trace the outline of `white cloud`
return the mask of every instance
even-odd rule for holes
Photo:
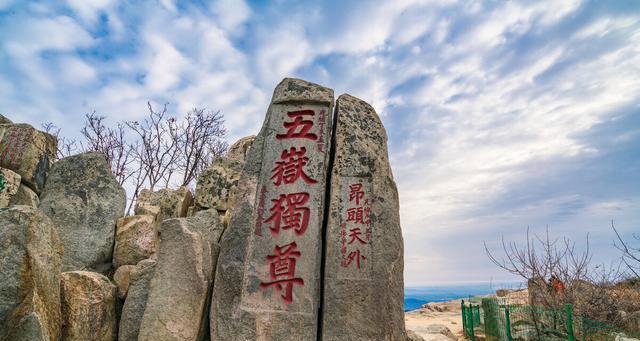
[[[94,24],[98,18],[98,15],[101,10],[104,10],[113,4],[113,0],[67,0],[68,5],[77,13],[79,17],[88,22]]]
[[[96,109],[112,121],[138,119],[146,110],[145,102],[170,103],[171,112],[182,114],[194,106],[223,111],[232,139],[258,132],[274,86],[285,76],[299,76],[334,88],[337,95],[346,91],[373,104],[389,130],[392,167],[400,190],[402,223],[406,246],[406,283],[417,284],[431,281],[480,280],[503,275],[482,258],[481,238],[491,239],[503,233],[516,237],[527,224],[559,226],[560,232],[577,233],[571,226],[587,226],[585,230],[598,232],[599,225],[613,217],[629,230],[637,218],[638,198],[610,189],[589,193],[600,182],[615,181],[598,174],[586,179],[573,179],[580,167],[601,161],[611,149],[586,137],[601,125],[613,122],[637,102],[640,91],[640,29],[637,12],[621,14],[598,12],[593,21],[581,15],[582,1],[550,1],[540,2],[414,1],[306,4],[276,3],[274,8],[250,7],[243,1],[213,1],[207,9],[194,5],[177,6],[174,1],[113,6],[109,1],[80,2],[69,0],[75,19],[58,13],[55,6],[32,4],[0,24],[0,54],[7,57],[0,69],[0,110],[34,124],[51,120],[75,133],[82,113]],[[638,141],[636,135],[626,127],[613,132],[606,142],[622,144]],[[95,38],[89,33],[101,14],[107,15],[108,35]],[[452,242],[472,255],[450,255]]]
[[[188,59],[169,42],[164,37],[152,34],[147,37],[148,58],[147,73],[145,77],[145,84],[147,88],[155,94],[166,91],[175,86],[180,82],[182,73],[189,63]]]
[[[293,21],[289,22],[285,22],[278,27],[272,28],[267,32],[263,32],[261,45],[257,48],[257,69],[260,74],[263,84],[274,84],[281,79],[294,73],[296,69],[304,64],[309,62],[313,59],[315,50],[304,35],[305,29],[298,23]]]
[[[72,18],[65,16],[59,16],[52,18],[42,18],[31,21],[27,24],[14,21],[10,21],[10,24],[15,25],[11,35],[7,30],[3,35],[4,44],[4,49],[14,57],[20,57],[41,52],[47,50],[68,51],[93,45],[94,41],[92,37],[79,25]]]
[[[97,72],[94,67],[78,58],[74,57],[66,57],[60,61],[59,68],[59,73],[61,76],[67,83],[75,85],[84,85],[97,79]]]
[[[251,14],[251,10],[244,0],[216,0],[211,3],[211,8],[216,17],[218,25],[227,32],[234,34],[238,33],[237,31],[241,25],[245,23],[249,18]]]

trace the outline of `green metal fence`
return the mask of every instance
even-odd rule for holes
[[[563,309],[547,308],[522,305],[509,305],[503,300],[492,298],[483,298],[480,305],[462,301],[462,315],[464,335],[472,340],[476,340],[478,336],[483,336],[485,340],[490,341],[564,340],[575,341],[614,341],[621,331],[609,325],[597,322],[581,316],[575,316],[571,305],[567,304]]]

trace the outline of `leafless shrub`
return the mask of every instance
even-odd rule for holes
[[[547,227],[543,236],[531,235],[527,228],[525,245],[519,245],[514,242],[506,242],[503,236],[501,242],[503,256],[498,257],[491,251],[485,241],[485,251],[491,261],[499,267],[528,281],[529,287],[530,304],[560,309],[567,303],[572,304],[575,310],[583,316],[604,322],[617,323],[618,318],[619,302],[611,290],[616,282],[622,278],[622,273],[618,265],[608,266],[592,263],[593,254],[590,249],[588,236],[581,252],[576,247],[576,243],[567,238],[551,238]]]
[[[77,141],[75,139],[71,139],[61,136],[61,128],[59,128],[51,122],[48,122],[41,125],[44,131],[45,132],[53,136],[57,139],[58,143],[57,145],[56,156],[58,159],[66,157],[74,154],[79,148]]]
[[[154,109],[151,103],[147,103],[148,113],[143,120],[119,122],[113,127],[108,126],[104,117],[93,112],[85,115],[85,124],[81,131],[83,139],[80,143],[60,136],[60,129],[50,123],[43,125],[44,130],[59,138],[58,157],[65,157],[77,152],[95,151],[104,154],[117,180],[128,192],[128,213],[142,188],[156,189],[191,185],[200,173],[211,164],[213,160],[226,152],[227,144],[223,139],[226,134],[223,116],[219,111],[209,111],[197,107],[187,113],[183,121],[179,121],[170,115],[166,103],[159,111]]]
[[[615,247],[622,252],[622,261],[626,266],[631,273],[636,277],[636,279],[640,280],[640,235],[636,234],[632,235],[632,241],[625,241],[616,228],[612,220],[611,226],[615,233],[618,241],[614,242]],[[634,246],[630,243],[637,243],[637,246]]]
[[[178,125],[175,118],[168,117],[166,103],[161,111],[155,111],[150,103],[147,103],[149,112],[147,117],[140,121],[127,121],[125,123],[137,137],[140,142],[140,146],[134,152],[135,158],[142,171],[145,175],[146,183],[152,192],[158,184],[164,187],[169,187],[170,181],[178,168],[177,162],[180,157],[179,138],[180,134]]]
[[[216,157],[222,156],[227,149],[227,143],[219,138],[226,135],[223,116],[219,111],[215,112],[207,112],[203,109],[193,108],[186,116],[185,120],[179,127],[179,146],[181,150],[178,165],[183,171],[181,186],[186,186],[197,178],[197,177],[207,166],[211,164]]]
[[[106,117],[97,115],[95,112],[85,115],[85,124],[81,131],[84,138],[84,143],[81,143],[83,152],[92,151],[101,153],[106,157],[107,161],[111,167],[112,172],[118,181],[121,186],[136,172],[130,169],[134,160],[133,155],[138,143],[129,143],[125,137],[125,125],[118,123],[115,128],[106,127],[103,122]]]

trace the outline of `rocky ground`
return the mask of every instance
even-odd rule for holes
[[[405,318],[406,328],[411,341],[448,341],[463,340],[461,305],[461,299],[450,301],[425,304],[419,309],[405,313]],[[515,304],[525,304],[529,293],[525,289],[516,291],[499,291],[500,296],[507,298],[511,302]],[[474,300],[484,297],[491,297],[496,295],[475,296]]]

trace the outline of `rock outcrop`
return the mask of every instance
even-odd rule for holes
[[[210,167],[202,172],[197,180],[195,200],[196,206],[200,209],[208,209],[212,208],[223,213],[229,209],[229,202],[230,192],[236,187],[242,173],[243,163],[239,161],[226,158],[217,158]]]
[[[115,339],[117,330],[116,311],[116,287],[104,276],[94,272],[76,271],[62,273],[60,285],[61,289],[62,314],[63,318],[62,341],[84,341],[88,340],[103,341],[111,341]]]
[[[20,184],[16,193],[10,198],[9,202],[9,206],[20,205],[25,205],[30,206],[35,208],[39,206],[39,198],[36,193],[24,184]]]
[[[240,162],[244,164],[246,162],[249,151],[252,145],[255,140],[256,136],[252,135],[240,139],[233,144],[227,151],[226,158]]]
[[[60,336],[61,321],[59,284],[63,249],[56,231],[48,217],[32,207],[24,206],[16,206],[0,211],[0,341],[39,341],[58,340]]]
[[[140,327],[147,303],[150,283],[155,272],[156,260],[148,259],[142,261],[136,265],[135,269],[131,273],[129,279],[129,284],[126,299],[122,309],[119,327],[118,338],[119,341],[138,341],[138,336]]]
[[[326,255],[325,259],[322,339],[327,341],[348,340],[405,340],[403,302],[403,242],[399,219],[399,202],[397,190],[388,160],[386,132],[377,114],[368,103],[344,93],[336,101],[336,119],[333,169],[331,175],[329,213],[326,231]]]
[[[159,210],[156,218],[159,223],[166,219],[173,218],[186,217],[188,208],[192,205],[193,199],[192,193],[185,187],[181,187],[177,190],[169,189],[163,189],[153,192],[144,188],[140,193],[137,199],[136,206],[134,209],[136,215],[144,215],[148,214],[153,215],[154,211]]]
[[[0,124],[13,124],[13,122],[9,119],[3,115],[1,113],[0,116]]]
[[[250,149],[234,200],[231,220],[222,238],[211,308],[211,340],[316,340],[318,321],[322,228],[326,177],[331,126],[331,112],[333,105],[333,90],[301,80],[286,78],[276,87],[263,127]]]
[[[8,169],[0,168],[0,208],[8,207],[11,203],[13,198],[18,192],[20,188],[21,184],[21,176],[18,174]]]
[[[57,141],[55,137],[49,134],[39,131],[27,124],[0,124],[0,167],[9,169],[19,174],[23,182],[33,190],[39,194],[45,185],[50,167],[56,157]]]
[[[219,251],[218,242],[222,230],[218,218],[217,212],[211,210],[200,212],[195,217],[170,219],[164,220],[160,228],[160,240],[154,276],[150,283],[147,301],[139,331],[138,340],[173,340],[196,341],[203,340],[208,333],[208,307],[213,279],[215,262]]]
[[[55,163],[52,169],[46,188],[41,197],[40,210],[50,217],[56,227],[65,248],[63,260],[63,271],[84,270],[91,270],[99,272],[106,272],[111,266],[112,254],[115,234],[116,220],[124,215],[126,195],[124,190],[113,175],[103,155],[96,153],[84,153],[62,159]]]
[[[408,330],[407,333],[407,341],[426,341],[421,336],[416,333],[412,331]]]
[[[127,295],[130,284],[131,274],[136,269],[136,265],[124,265],[119,267],[118,267],[113,276],[113,280],[117,288],[117,298],[124,300]]]
[[[113,263],[115,268],[125,265],[135,265],[139,262],[150,257],[155,253],[157,240],[157,233],[153,216],[149,215],[135,215],[118,219],[116,233],[115,246],[113,256]]]

